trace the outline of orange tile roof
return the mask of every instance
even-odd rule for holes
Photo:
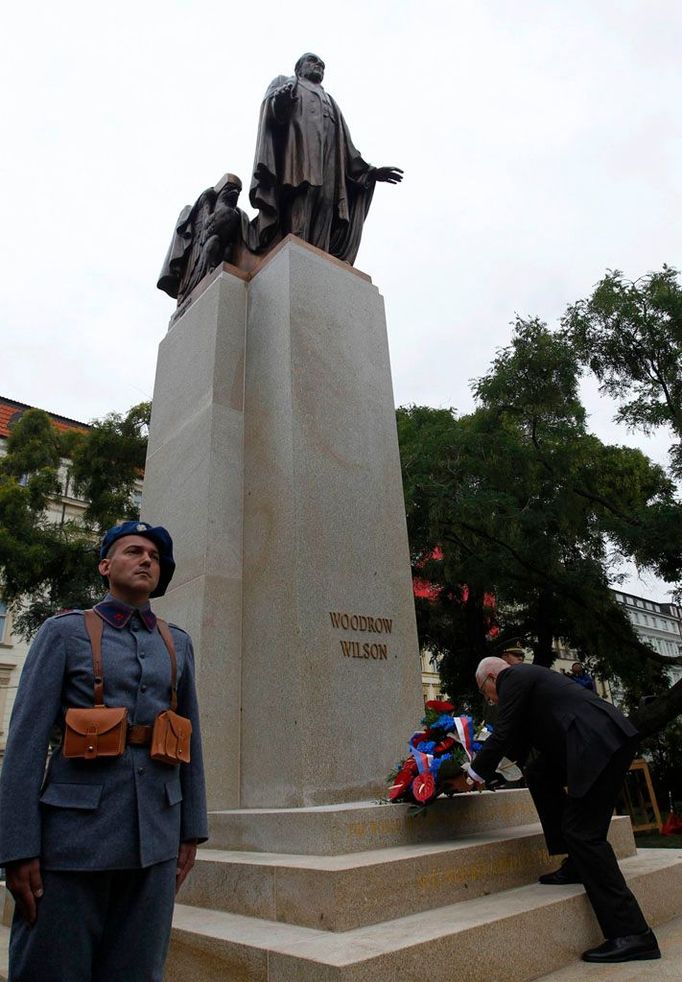
[[[34,407],[0,396],[0,437],[7,437],[13,424],[23,412]],[[91,427],[87,424],[46,411],[56,428],[63,431],[70,430],[85,432]]]

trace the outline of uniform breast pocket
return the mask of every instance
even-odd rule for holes
[[[49,783],[39,798],[41,803],[52,807],[88,811],[94,811],[99,807],[103,786],[99,785],[68,783]]]

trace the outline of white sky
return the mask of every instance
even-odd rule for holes
[[[273,76],[291,73],[298,54],[313,49],[327,62],[325,86],[341,106],[357,147],[371,163],[404,167],[402,186],[378,186],[356,265],[370,274],[386,299],[396,402],[473,408],[468,382],[486,370],[496,349],[508,343],[513,313],[535,314],[554,324],[569,302],[587,295],[608,266],[634,277],[667,263],[680,267],[680,190],[682,182],[682,82],[679,74],[682,6],[674,0],[356,0],[235,5],[204,0],[121,0],[116,4],[40,0],[14,8],[3,17],[1,207],[5,219],[0,296],[4,396],[85,421],[152,397],[156,352],[175,303],[154,288],[177,213],[228,170],[239,174],[248,190],[260,99]],[[594,430],[606,441],[641,444],[653,458],[665,463],[667,438],[645,441],[611,425],[612,411],[589,385],[585,390]],[[629,589],[665,600],[665,587],[634,581]],[[249,211],[246,190],[239,203]]]

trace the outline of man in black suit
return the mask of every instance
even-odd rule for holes
[[[561,674],[539,666],[519,664],[511,666],[500,658],[488,657],[479,664],[475,677],[480,691],[491,703],[500,704],[494,731],[457,783],[457,790],[468,790],[492,778],[502,756],[509,756],[523,762],[533,750],[532,761],[526,769],[526,779],[540,818],[549,854],[569,854],[561,869],[540,879],[546,883],[583,883],[606,941],[598,947],[584,952],[582,958],[590,962],[616,962],[660,958],[656,937],[647,925],[636,899],[627,886],[607,837],[616,798],[637,746],[637,730],[616,708]]]

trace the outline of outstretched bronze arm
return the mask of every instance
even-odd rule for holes
[[[396,184],[401,182],[403,178],[403,171],[399,168],[391,166],[383,166],[375,169],[373,175],[375,181]]]

